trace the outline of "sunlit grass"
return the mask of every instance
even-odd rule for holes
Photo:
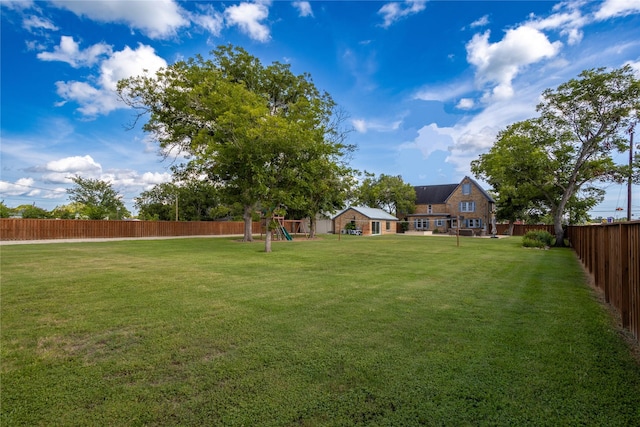
[[[521,248],[519,239],[462,239],[458,248],[454,237],[370,236],[325,236],[315,241],[274,242],[274,253],[263,253],[263,243],[243,244],[230,239],[196,239],[6,246],[1,247],[2,425],[482,425],[640,425],[640,370],[595,299],[571,250],[544,251]]]

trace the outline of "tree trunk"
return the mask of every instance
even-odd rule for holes
[[[243,217],[244,223],[244,235],[243,242],[253,242],[252,223],[252,215],[253,207],[249,205],[244,207]]]
[[[564,230],[562,224],[562,210],[558,209],[553,215],[554,221],[554,232],[556,240],[555,247],[565,247],[564,240]]]
[[[562,218],[567,204],[570,197],[575,193],[574,188],[576,188],[575,182],[575,178],[573,178],[577,175],[576,171],[570,179],[568,184],[558,205],[553,212],[554,228],[555,237],[556,237],[555,247],[565,247],[564,240],[564,230],[562,224]]]
[[[513,232],[514,230],[515,224],[514,220],[509,220],[508,227],[508,234],[509,236],[513,236]]]
[[[272,232],[271,227],[270,227],[273,220],[273,216],[269,215],[266,220],[266,224],[265,245],[265,251],[266,253],[270,253],[272,251],[271,247],[272,241]]]
[[[309,225],[310,223],[309,229],[310,227],[309,234],[309,238],[311,239],[315,238],[316,234],[316,221],[315,217],[311,216],[310,215],[310,220]]]

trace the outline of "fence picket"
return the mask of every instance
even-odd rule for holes
[[[10,219],[0,219],[0,240],[41,240],[94,238],[153,237],[187,236],[206,235],[244,235],[244,223],[236,221],[181,222],[161,221],[114,221],[92,220],[58,220],[36,219]],[[257,234],[262,230],[259,222],[253,222],[252,231]]]
[[[571,244],[586,270],[592,275],[594,285],[603,292],[606,301],[614,307],[620,315],[622,326],[631,332],[638,341],[640,338],[640,221],[586,226],[569,226],[567,232]]]

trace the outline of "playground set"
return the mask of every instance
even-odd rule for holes
[[[294,235],[303,234],[308,238],[309,236],[309,231],[305,220],[287,220],[283,217],[277,216],[272,218],[277,222],[277,226],[271,231],[273,240],[283,240],[292,241]],[[263,231],[268,232],[267,225],[267,218],[263,217],[261,222]]]

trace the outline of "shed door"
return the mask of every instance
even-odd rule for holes
[[[372,234],[377,235],[375,234],[380,234],[380,222],[378,221],[372,221],[371,224],[371,230]]]

